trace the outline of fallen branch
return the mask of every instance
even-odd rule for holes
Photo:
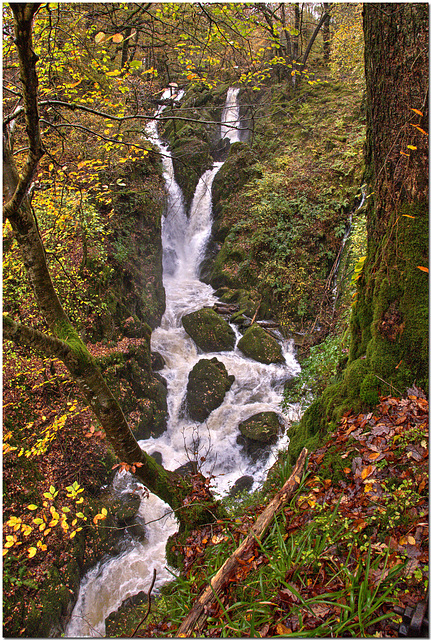
[[[257,539],[262,539],[269,525],[280,508],[291,496],[300,484],[302,474],[308,452],[304,447],[290,476],[281,489],[258,518],[245,539],[232,555],[225,562],[198,598],[179,628],[177,637],[189,637],[193,630],[197,635],[202,631],[207,617],[209,605],[215,600],[229,580],[240,566],[242,556],[244,556]]]

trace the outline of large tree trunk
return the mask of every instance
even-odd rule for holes
[[[202,487],[200,493],[205,499],[191,504],[186,498],[193,491],[191,482],[157,464],[153,458],[141,450],[128,425],[120,406],[108,387],[94,360],[65,313],[52,282],[47,264],[43,245],[34,216],[28,202],[28,192],[43,152],[40,134],[37,93],[36,57],[32,47],[32,19],[40,4],[11,4],[15,20],[15,33],[18,52],[29,150],[26,164],[20,177],[14,163],[10,143],[6,138],[4,158],[7,167],[4,172],[6,203],[4,211],[12,226],[22,253],[24,264],[42,316],[54,336],[50,336],[18,323],[7,317],[4,318],[4,335],[18,344],[30,346],[48,355],[61,358],[78,384],[82,393],[104,430],[110,443],[120,460],[130,465],[138,463],[136,474],[149,489],[165,501],[176,511],[183,527],[189,528],[203,521],[207,522],[211,514],[216,514],[218,506],[209,493],[204,494]]]
[[[365,64],[367,99],[366,181],[368,190],[367,218],[368,243],[366,260],[358,282],[357,300],[352,309],[350,329],[351,339],[348,363],[339,381],[331,386],[307,409],[301,421],[301,437],[303,442],[328,428],[328,422],[339,419],[346,411],[366,411],[378,404],[380,395],[402,394],[415,384],[427,391],[428,385],[428,104],[428,5],[416,3],[392,4],[364,3]],[[296,444],[293,438],[289,449],[294,460]]]
[[[367,128],[366,179],[373,194],[368,205],[368,252],[363,274],[359,281],[358,299],[352,320],[352,343],[349,364],[363,370],[364,355],[367,368],[365,381],[359,386],[362,399],[371,403],[378,400],[377,393],[385,391],[384,379],[401,391],[414,382],[427,386],[428,374],[428,276],[420,267],[428,268],[428,5],[415,3],[379,4],[365,4],[364,9],[365,68],[367,93]]]

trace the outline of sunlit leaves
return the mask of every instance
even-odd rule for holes
[[[67,535],[69,539],[73,539],[79,531],[83,530],[83,525],[88,519],[84,509],[77,506],[84,502],[81,495],[84,490],[76,480],[72,485],[68,485],[66,497],[75,502],[57,509],[56,503],[60,496],[59,492],[52,484],[43,495],[46,499],[40,508],[35,504],[26,505],[29,512],[37,512],[30,522],[24,513],[22,517],[13,515],[9,518],[5,524],[13,532],[5,535],[5,541],[3,551],[3,557],[14,547],[14,553],[28,539],[30,543],[28,547],[23,547],[23,552],[27,552],[27,559],[33,558],[38,550],[45,551],[50,547],[53,534],[60,535]],[[107,518],[108,512],[104,507],[94,518],[95,524]]]
[[[106,508],[102,508],[101,513],[96,514],[93,519],[93,523],[97,525],[99,521],[106,519],[107,515],[107,511]]]

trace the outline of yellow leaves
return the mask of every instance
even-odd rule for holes
[[[69,528],[69,525],[65,519],[62,519],[60,525],[64,532],[67,532]]]
[[[423,117],[423,113],[419,110],[414,108],[410,108],[412,111],[422,117]]]
[[[29,504],[31,505],[27,505],[27,509],[29,509],[31,511],[37,510],[38,506],[34,504]]]
[[[381,455],[380,452],[373,452],[368,455],[369,460],[375,460]]]
[[[407,148],[411,150],[417,150],[417,147],[413,145],[407,145]]]
[[[93,519],[93,523],[97,525],[99,521],[102,520],[106,519],[107,515],[107,511],[106,508],[102,508],[101,513],[96,514]]]
[[[277,634],[280,635],[285,635],[290,634],[292,633],[292,629],[288,627],[287,627],[282,623],[278,623],[276,627]]]
[[[429,268],[421,266],[417,266],[417,268],[426,273],[429,273]]]
[[[3,453],[4,455],[7,453],[11,452],[18,449],[17,448],[17,447],[9,445],[8,443],[3,443]]]
[[[416,545],[416,541],[414,537],[410,535],[406,535],[408,536],[402,536],[399,540],[399,544],[402,545],[408,545],[406,544],[412,545]]]
[[[43,551],[46,551],[47,549],[47,545],[41,542],[43,541],[39,540],[36,545],[39,548]]]
[[[14,516],[12,516],[7,522],[6,524],[10,527],[13,528],[14,531],[18,531],[21,528],[22,520],[21,518],[18,518]]]
[[[118,44],[122,42],[124,38],[122,34],[118,33],[114,34],[110,36],[106,36],[105,32],[100,31],[96,35],[94,39],[96,44],[101,44],[110,40],[112,40],[113,43]]]
[[[7,548],[11,548],[17,541],[17,536],[13,535],[6,535],[6,540],[5,547]]]
[[[48,492],[44,492],[42,496],[50,500],[54,500],[54,498],[58,495],[58,491],[56,491],[54,486],[52,485],[51,485]]]
[[[28,550],[28,558],[31,558],[35,556],[37,552],[37,551],[36,547],[30,547]]]
[[[82,530],[82,527],[78,527],[77,529],[71,532],[69,538],[72,539],[73,539],[78,532]]]
[[[68,497],[73,498],[77,498],[78,494],[84,491],[84,489],[75,481],[73,484],[66,487],[66,491],[68,491],[67,496]]]

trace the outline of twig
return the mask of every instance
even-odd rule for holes
[[[135,629],[131,636],[133,638],[136,634],[138,630],[143,623],[147,618],[150,613],[151,609],[151,592],[154,586],[156,578],[156,569],[154,569],[153,572],[153,577],[148,593],[147,597],[148,599],[148,606],[147,611],[144,617],[139,623]]]

